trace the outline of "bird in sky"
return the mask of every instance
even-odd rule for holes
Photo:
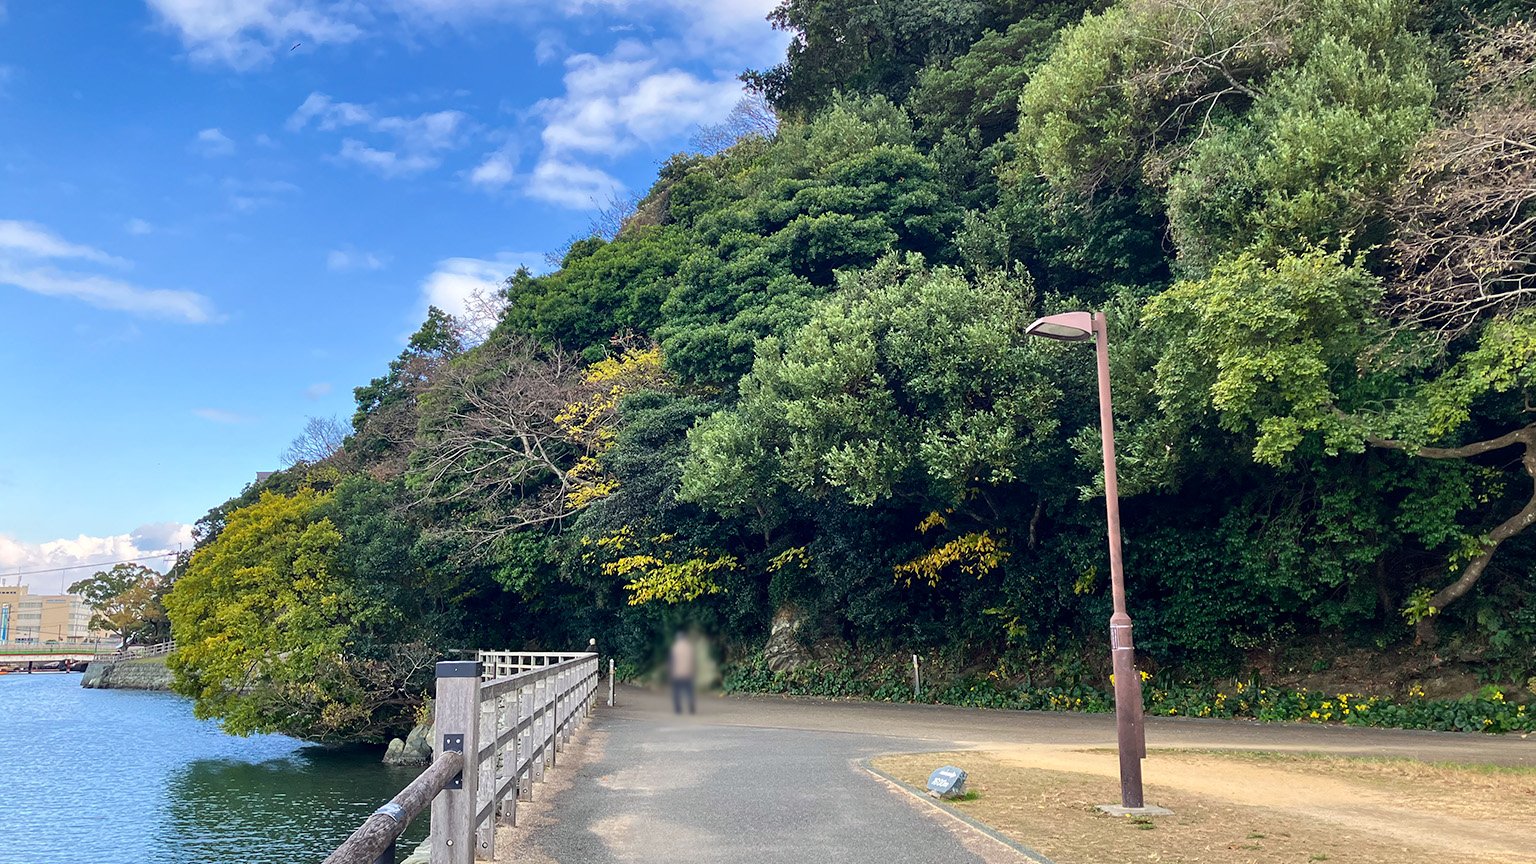
[[[290,49],[290,52],[297,49],[303,43],[299,42],[295,42]]]

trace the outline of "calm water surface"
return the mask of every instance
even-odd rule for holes
[[[214,724],[193,719],[190,703],[170,694],[81,689],[79,674],[0,675],[0,864],[207,864],[212,861],[251,864],[318,862],[371,812],[411,780],[420,769],[383,767],[377,750],[319,748],[282,736],[229,737]],[[425,836],[425,818],[412,825],[401,853]]]

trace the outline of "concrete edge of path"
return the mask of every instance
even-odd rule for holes
[[[953,806],[930,796],[924,791],[872,765],[872,760],[891,755],[905,755],[892,753],[856,760],[856,764],[865,771],[885,781],[900,791],[964,824],[985,836],[1039,864],[1056,864],[1036,851],[1007,837],[996,830],[962,812]]]

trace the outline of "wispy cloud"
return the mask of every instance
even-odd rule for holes
[[[386,178],[415,176],[436,167],[441,163],[438,158],[421,154],[401,153],[394,151],[376,149],[355,139],[348,138],[343,141],[338,156],[341,160],[355,163],[371,170]]]
[[[114,277],[71,269],[61,269],[51,262],[67,261],[78,267],[84,264],[102,264],[120,269],[129,266],[126,261],[91,247],[67,241],[42,226],[13,220],[0,220],[0,284],[10,285],[39,295],[72,298],[100,308],[123,311],[138,315],[192,323],[205,323],[215,319],[214,306],[208,298],[196,292],[145,288]]]
[[[408,40],[424,28],[459,28],[490,20],[514,20],[529,31],[548,30],[551,22],[576,18],[622,29],[664,27],[680,32],[677,49],[688,56],[708,58],[730,68],[766,63],[781,55],[788,35],[770,30],[765,20],[779,0],[395,0],[389,3],[366,3],[353,0],[146,0],[164,27],[178,36],[193,61],[226,65],[241,71],[263,67],[301,42],[305,47],[345,44],[382,34]],[[554,59],[562,49],[541,39],[540,60]]]
[[[215,157],[231,155],[235,152],[236,147],[235,142],[218,128],[207,128],[198,132],[189,146],[190,151],[206,157]]]
[[[153,233],[155,229],[153,225],[147,221],[141,218],[131,218],[124,224],[124,229],[128,234],[136,236],[144,236]]]
[[[372,271],[379,270],[386,266],[386,262],[382,257],[371,252],[361,252],[350,249],[339,249],[330,251],[327,255],[326,263],[328,269],[334,272],[362,271]]]
[[[206,407],[192,409],[191,413],[200,418],[217,424],[232,425],[249,422],[250,418],[238,413],[216,408]]]
[[[296,132],[312,127],[321,131],[354,130],[365,129],[390,139],[387,147],[376,146],[354,137],[347,137],[341,143],[338,158],[364,166],[386,177],[403,177],[416,175],[437,167],[441,162],[440,153],[458,148],[474,124],[463,111],[444,110],[408,116],[382,114],[372,107],[335,100],[323,93],[312,92],[287,120],[286,127],[291,131]]]
[[[327,382],[318,382],[304,389],[304,394],[307,399],[313,400],[317,400],[331,393],[333,389],[333,385]]]
[[[300,187],[291,182],[282,180],[252,180],[227,177],[220,184],[232,210],[239,213],[246,213],[257,210],[279,203],[282,199],[300,192]]]
[[[127,266],[127,262],[88,246],[71,243],[59,237],[44,227],[36,224],[14,220],[0,220],[0,253],[8,252],[34,258],[73,258],[122,267]]]

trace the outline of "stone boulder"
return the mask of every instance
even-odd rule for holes
[[[427,702],[427,721],[413,727],[405,739],[394,738],[389,744],[383,759],[384,764],[393,765],[429,765],[433,758],[433,744],[435,736],[431,708],[431,699]]]
[[[781,608],[776,612],[771,625],[770,636],[763,650],[763,656],[769,668],[775,672],[783,672],[791,670],[811,660],[810,654],[800,642],[798,635],[804,623],[803,615],[797,607],[787,606]]]

